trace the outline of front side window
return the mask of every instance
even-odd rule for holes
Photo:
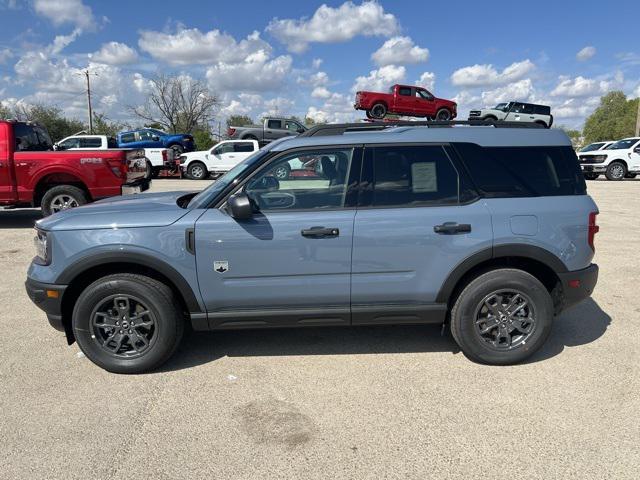
[[[154,134],[155,133],[149,130],[144,130],[139,132],[139,136],[141,141],[148,141],[153,140]]]
[[[233,152],[234,148],[233,144],[229,143],[224,143],[214,148],[213,152],[211,152],[215,155],[218,155],[226,153]]]
[[[296,132],[301,128],[302,128],[297,122],[291,121],[286,121],[285,124],[285,129]]]
[[[425,90],[416,90],[416,97],[421,99],[428,100],[433,100],[434,97],[430,93]]]
[[[394,146],[368,148],[365,158],[364,176],[372,179],[370,186],[363,191],[361,204],[374,207],[407,206],[426,206],[442,204],[459,204],[460,180],[458,174],[442,146]]]
[[[121,143],[131,143],[135,142],[135,134],[133,133],[125,133],[121,135],[120,140]]]
[[[61,150],[66,150],[70,149],[79,148],[79,139],[77,138],[71,138],[63,141],[58,144],[58,148]]]
[[[259,211],[275,211],[340,208],[344,206],[347,192],[348,177],[354,149],[341,149],[301,152],[287,155],[271,163],[247,182],[245,191]]]

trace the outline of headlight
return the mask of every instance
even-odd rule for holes
[[[607,160],[607,155],[595,155],[591,157],[591,158],[594,163],[601,163]]]
[[[50,248],[49,241],[47,233],[41,230],[36,229],[36,234],[34,238],[34,244],[36,252],[36,256],[35,258],[36,262],[42,265],[49,265],[51,261],[50,254]]]

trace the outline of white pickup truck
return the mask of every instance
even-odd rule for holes
[[[609,180],[621,180],[624,178],[635,178],[640,172],[640,137],[631,137],[616,142],[601,150],[586,152],[580,152],[578,156],[581,169],[586,179],[590,180],[594,180],[602,174]]]
[[[76,134],[78,135],[69,136],[54,144],[54,149],[59,150],[94,150],[119,149],[115,138],[104,135],[94,135]],[[156,178],[159,174],[161,170],[170,170],[175,168],[174,151],[170,148],[144,148],[147,165],[147,178]]]
[[[183,153],[178,159],[179,164],[183,174],[188,178],[199,180],[207,178],[209,175],[218,176],[225,173],[260,148],[257,140],[227,140],[220,142],[208,150]]]

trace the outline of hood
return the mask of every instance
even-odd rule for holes
[[[208,149],[203,151],[199,151],[187,152],[183,153],[179,156],[184,157],[188,160],[196,158],[199,159],[203,159],[209,153]]]
[[[36,223],[37,227],[46,230],[77,230],[146,227],[158,227],[172,224],[190,211],[182,208],[176,203],[179,198],[189,194],[190,192],[180,191],[149,194],[140,194],[115,197],[103,200],[80,207],[60,212],[40,220]]]

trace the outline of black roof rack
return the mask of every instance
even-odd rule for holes
[[[298,137],[341,135],[347,132],[373,131],[402,126],[422,126],[430,128],[452,127],[457,125],[478,126],[491,126],[495,128],[546,128],[540,124],[525,122],[494,122],[479,120],[472,120],[462,121],[454,120],[452,121],[409,121],[383,122],[377,121],[357,123],[341,123],[317,125],[302,133]]]

